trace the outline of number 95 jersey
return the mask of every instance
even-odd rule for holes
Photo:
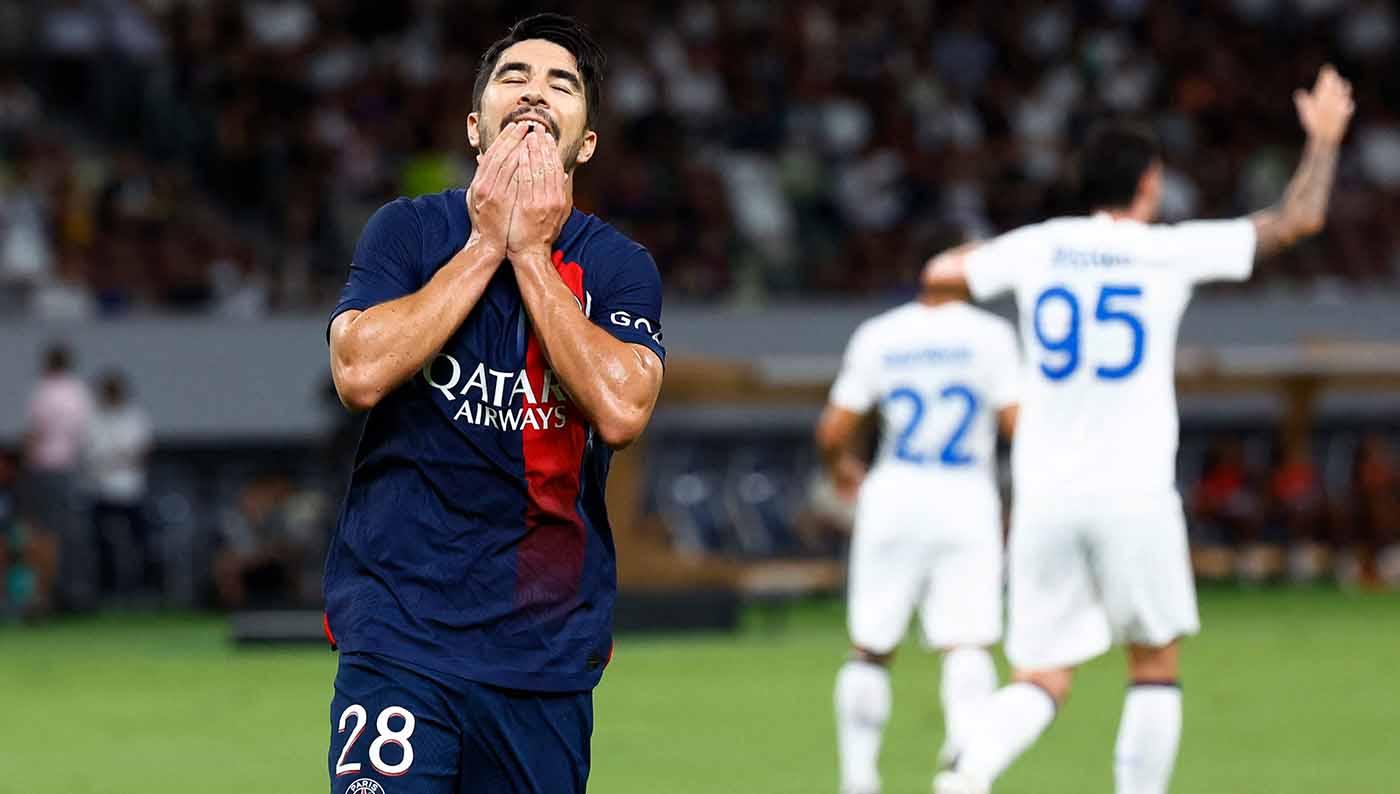
[[[979,301],[1013,290],[1027,362],[1013,455],[1013,471],[1018,497],[1060,499],[1075,495],[1143,494],[1173,488],[1178,426],[1174,384],[1174,356],[1179,324],[1195,283],[1248,278],[1252,265],[1256,237],[1250,220],[1188,222],[1176,225],[1149,225],[1099,214],[1089,217],[1061,218],[1017,229],[971,251],[967,261],[967,284]]]

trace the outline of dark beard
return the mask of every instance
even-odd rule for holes
[[[561,161],[566,173],[571,173],[578,165],[577,159],[582,146],[584,136],[581,134],[566,146],[561,143]],[[479,154],[484,154],[495,140],[500,131],[488,134],[489,128],[483,125],[481,144],[478,150]],[[556,142],[560,141],[557,131],[551,130],[551,134],[555,137]],[[500,129],[510,122],[506,121],[500,125]]]

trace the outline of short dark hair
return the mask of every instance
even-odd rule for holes
[[[1080,155],[1079,176],[1079,188],[1080,196],[1087,209],[1128,207],[1132,204],[1142,177],[1152,165],[1161,159],[1161,150],[1155,134],[1145,125],[1127,122],[1110,122],[1097,125],[1090,130]]]
[[[553,13],[539,13],[516,22],[503,37],[491,45],[483,54],[474,82],[472,108],[474,112],[480,113],[483,95],[502,54],[508,48],[524,40],[537,39],[553,42],[568,51],[576,60],[584,88],[588,129],[597,129],[600,101],[600,87],[606,62],[605,54],[585,26],[570,17]]]

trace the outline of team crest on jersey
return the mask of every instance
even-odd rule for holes
[[[345,794],[385,794],[385,790],[377,781],[367,778],[354,780],[346,790]]]

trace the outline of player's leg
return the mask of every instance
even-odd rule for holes
[[[945,739],[939,753],[940,766],[952,765],[966,742],[968,731],[996,690],[998,681],[995,665],[987,646],[964,645],[945,649],[943,653],[940,696],[945,725]]]
[[[460,736],[454,716],[448,709],[440,686],[430,678],[379,657],[362,654],[341,654],[330,713],[330,741],[328,761],[331,794],[457,794],[460,765]]]
[[[853,646],[850,657],[836,674],[835,699],[841,794],[875,794],[880,791],[878,760],[884,731],[892,706],[892,693],[888,666],[893,657],[893,650],[883,654]]]
[[[592,692],[544,693],[504,689],[482,684],[470,684],[456,696],[461,732],[461,770],[455,791],[459,794],[584,794],[590,769],[593,711]]]
[[[1001,638],[1003,552],[999,505],[994,497],[979,505],[968,499],[952,516],[934,557],[927,593],[920,610],[925,640],[930,647],[939,649],[943,656],[940,690],[945,726],[945,739],[939,754],[939,766],[951,766],[963,746],[969,726],[980,714],[997,687],[997,672],[988,648]]]
[[[1184,517],[1177,494],[1169,492],[1137,502],[1134,508],[1105,518],[1093,528],[1098,572],[1104,601],[1115,636],[1128,645],[1129,683],[1115,751],[1115,777],[1118,794],[1161,794],[1166,793],[1175,762],[1181,729],[1181,691],[1179,685],[1179,638],[1197,633],[1199,624]]]
[[[984,791],[1051,725],[1059,705],[1068,695],[1074,667],[1103,653],[1110,645],[1108,622],[1098,598],[1090,566],[1081,543],[1079,523],[1057,515],[1058,510],[1018,505],[1014,512],[1008,564],[1010,605],[1006,651],[1016,671],[1010,684],[996,692],[985,704],[981,716],[969,729],[954,768],[938,776],[934,787],[939,794],[977,794]]]
[[[884,728],[891,710],[892,699],[888,663],[905,632],[927,575],[925,544],[919,539],[918,525],[908,525],[896,509],[901,493],[885,497],[877,482],[870,481],[863,488],[851,550],[848,580],[848,625],[853,651],[838,673],[834,693],[841,789],[844,794],[872,794],[880,790],[878,759]]]
[[[31,615],[44,615],[52,608],[52,599],[59,562],[59,552],[57,539],[48,533],[30,530],[27,534],[24,550],[24,562],[34,576],[34,587],[29,608]]]
[[[1115,751],[1114,769],[1117,794],[1163,794],[1167,791],[1179,744],[1182,720],[1179,680],[1179,643],[1174,642],[1162,647],[1130,645],[1127,650],[1130,682],[1124,705]]]

